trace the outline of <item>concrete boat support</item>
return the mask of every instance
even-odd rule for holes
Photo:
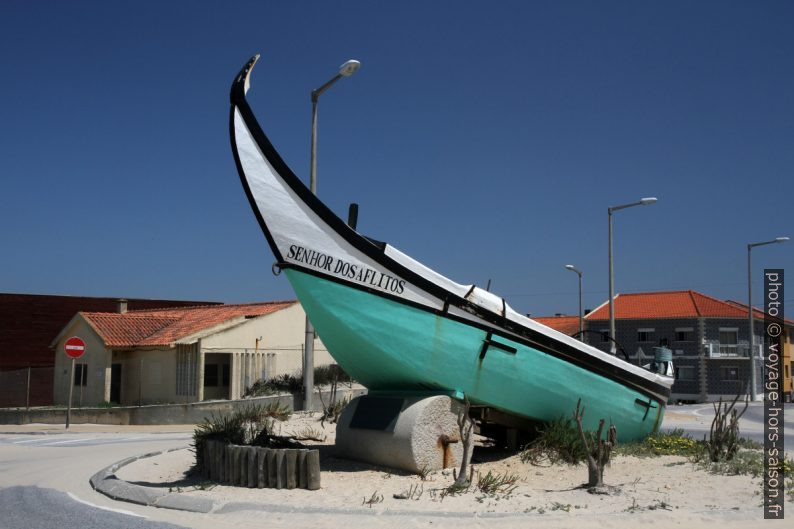
[[[416,473],[460,466],[463,449],[457,422],[458,414],[463,412],[463,404],[447,396],[392,396],[379,394],[356,398],[346,407],[339,419],[336,432],[336,452],[338,456]]]

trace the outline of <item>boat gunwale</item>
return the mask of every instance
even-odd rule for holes
[[[245,97],[246,86],[252,69],[258,59],[258,54],[244,66],[232,84],[230,95],[230,138],[233,155],[241,182],[252,209],[280,268],[292,268],[374,294],[489,331],[519,337],[516,341],[579,366],[594,369],[601,375],[633,388],[665,405],[672,391],[669,386],[613,364],[543,333],[493,313],[458,295],[449,291],[386,255],[384,248],[377,245],[351,228],[303,184],[278,153],[261,127]],[[296,195],[335,232],[354,248],[385,268],[412,283],[417,287],[443,302],[444,308],[441,310],[329,275],[285,261],[261,213],[251,190],[237,150],[235,123],[235,112],[239,112],[255,144],[276,172]],[[495,326],[491,328],[475,321],[450,314],[448,310],[450,304]],[[541,337],[540,344],[532,338],[536,336]]]

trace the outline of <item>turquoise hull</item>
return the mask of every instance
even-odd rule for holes
[[[490,406],[518,416],[544,421],[571,416],[580,397],[585,408],[585,428],[596,429],[600,417],[616,425],[619,439],[623,441],[643,438],[657,429],[664,414],[664,403],[654,400],[650,409],[647,396],[616,382],[520,343],[494,333],[493,338],[516,349],[515,354],[491,347],[484,358],[480,358],[486,331],[440,315],[293,269],[285,269],[286,274],[307,314],[330,353],[353,378],[373,391],[456,391],[467,395],[473,403]]]

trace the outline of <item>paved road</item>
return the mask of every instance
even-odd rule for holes
[[[54,446],[72,448],[83,446],[92,446],[123,443],[135,443],[172,441],[180,441],[184,444],[190,444],[191,434],[183,433],[155,434],[125,435],[104,433],[92,434],[65,434],[52,434],[38,435],[28,434],[24,435],[16,434],[0,434],[0,445],[14,445],[30,447],[50,447]]]
[[[127,529],[181,529],[177,525],[149,521],[145,518],[123,509],[113,510],[98,508],[80,501],[73,495],[52,489],[47,489],[31,486],[18,486],[0,489],[0,528],[7,529]]]
[[[191,432],[145,433],[97,433],[89,432],[61,433],[49,431],[18,434],[0,432],[0,529],[19,529],[52,528],[65,529],[144,528],[159,529],[184,527],[174,511],[170,516],[156,516],[160,510],[116,502],[94,491],[87,480],[98,470],[129,456],[190,445]],[[176,525],[157,523],[159,519]]]
[[[50,447],[54,446],[67,447],[93,446],[122,443],[140,443],[145,442],[180,441],[185,444],[190,444],[191,434],[150,434],[130,435],[108,434],[56,434],[38,435],[0,434],[0,445],[9,444],[30,447]]]
[[[694,405],[669,406],[662,425],[662,430],[670,430],[679,427],[696,439],[702,439],[710,430],[711,423],[714,417],[713,404],[692,404]],[[750,402],[748,409],[740,420],[740,435],[763,443],[764,433],[764,413],[763,402]],[[794,403],[784,404],[784,430],[787,442],[786,451],[794,456]],[[740,412],[744,405],[737,403],[737,407]]]

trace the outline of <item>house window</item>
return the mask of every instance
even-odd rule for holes
[[[787,380],[789,377],[789,367],[788,365],[784,365],[785,377]]]
[[[214,387],[218,386],[218,364],[206,364],[204,372],[204,387]]]
[[[601,337],[601,341],[602,343],[606,343],[610,341],[609,338],[609,331],[607,330],[602,330],[600,331]]]
[[[87,386],[87,364],[83,363],[78,363],[80,364],[75,364],[74,376],[74,380],[73,382],[75,386]]]
[[[675,380],[695,380],[695,366],[675,366]]]
[[[739,371],[738,367],[734,366],[721,366],[720,369],[720,377],[722,381],[739,381]]]
[[[637,342],[654,342],[654,337],[655,329],[651,328],[639,328],[638,331],[638,337]]]
[[[738,329],[734,328],[719,328],[719,340],[720,344],[725,345],[734,345],[738,344]]]
[[[694,328],[675,328],[675,342],[689,342],[694,341]]]
[[[230,382],[230,364],[227,363],[222,365],[222,386],[227,387],[229,386]]]

